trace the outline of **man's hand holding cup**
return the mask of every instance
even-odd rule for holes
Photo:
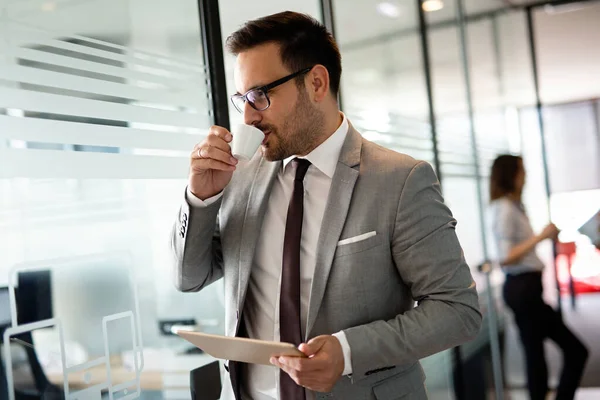
[[[252,157],[262,142],[264,135],[259,129],[248,125],[239,125],[235,130],[235,138],[227,129],[217,126],[211,127],[205,140],[198,144],[191,153],[189,181],[189,190],[198,198],[205,200],[218,194],[227,186],[240,160],[248,161]]]

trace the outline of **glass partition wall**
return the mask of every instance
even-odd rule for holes
[[[168,236],[184,192],[190,151],[213,122],[212,86],[203,46],[204,24],[196,1],[4,1],[0,1],[0,287],[2,298],[3,369],[7,377],[1,398],[39,398],[100,399],[103,394],[122,399],[144,397],[189,398],[189,370],[208,362],[205,355],[196,354],[169,330],[173,323],[192,325],[214,332],[223,332],[222,289],[218,284],[191,298],[175,291],[171,282]]]

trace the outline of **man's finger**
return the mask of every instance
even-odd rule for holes
[[[226,164],[235,165],[238,163],[238,160],[234,158],[231,154],[215,147],[204,147],[197,150],[195,154],[192,152],[192,159],[212,159],[220,161]]]
[[[207,159],[202,158],[202,159],[194,159],[190,167],[194,170],[198,170],[199,171],[212,169],[213,170],[229,171],[233,171],[237,168],[234,165],[228,164],[218,160],[212,159]]]
[[[206,137],[205,142],[206,144],[212,146],[212,147],[216,147],[224,151],[229,152],[231,151],[231,148],[229,142],[219,136],[212,134],[210,134]]]
[[[218,137],[227,142],[229,142],[232,140],[232,136],[230,132],[226,129],[222,127],[218,126],[214,125],[216,126],[213,126],[209,129],[208,136],[213,135],[217,136]]]
[[[282,373],[286,373],[298,384],[310,390],[321,392],[327,392],[331,390],[332,385],[324,384],[321,381],[324,369],[318,369],[306,371],[299,371],[296,369],[281,362],[280,359],[284,358],[288,361],[295,361],[290,359],[298,357],[271,357],[270,362],[275,366],[281,369]],[[317,364],[311,361],[311,364]],[[303,360],[307,362],[307,359]]]
[[[319,360],[300,357],[291,357],[281,356],[278,360],[280,364],[288,368],[301,372],[319,371],[324,369],[327,367],[327,363],[323,360]]]
[[[319,352],[326,342],[327,336],[319,336],[312,339],[307,343],[303,343],[299,346],[299,350],[309,357],[314,355]]]
[[[206,139],[199,143],[194,146],[192,153],[196,153],[200,150],[204,148],[208,148],[213,147],[217,148],[227,153],[231,154],[231,148],[229,144],[219,137],[213,135],[209,135]]]
[[[224,151],[225,152],[231,153],[231,148],[229,144],[232,139],[231,133],[224,128],[216,126],[210,128],[208,133],[205,139],[201,142],[196,144],[193,149],[192,154],[196,154],[199,158],[198,151],[205,147],[215,147]]]
[[[275,357],[271,357],[270,362],[277,367],[287,374],[298,383],[297,378],[298,371],[286,365],[280,361],[280,358]]]

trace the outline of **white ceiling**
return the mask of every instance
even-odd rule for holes
[[[364,31],[360,29],[340,29],[338,35],[344,60],[344,73],[345,105],[363,109],[367,106],[374,110],[386,108],[404,115],[426,118],[428,110],[423,71],[420,38],[416,33],[406,33],[367,47],[343,46],[347,42],[343,33],[355,38]],[[534,14],[542,101],[550,103],[572,101],[600,97],[600,24],[600,1],[580,6],[550,10],[538,9]],[[466,30],[473,101],[476,111],[499,109],[506,105],[520,106],[535,104],[535,93],[525,13],[505,13],[497,19],[497,25],[500,38],[498,56],[494,48],[493,25],[489,19],[471,23]],[[454,26],[429,31],[429,40],[435,109],[440,114],[467,113],[465,81],[461,55],[458,29]],[[467,1],[467,10],[486,11],[498,2],[477,2],[479,8],[473,9]],[[499,72],[503,77],[500,85]]]
[[[409,29],[418,29],[418,16],[415,0],[387,0],[386,2],[394,5],[399,10],[399,16],[395,18],[390,18],[379,13],[377,9],[378,1],[366,0],[339,0],[334,3],[334,10],[336,17],[336,32],[341,45],[352,43],[366,39]],[[502,0],[464,0],[465,13],[470,15],[499,9],[505,7],[506,3]],[[427,13],[427,22],[432,23],[443,21],[452,21],[456,19],[456,0],[445,0],[445,7],[438,11]]]
[[[544,103],[553,103],[594,98],[600,98],[600,1],[580,8],[573,8],[572,12],[558,13],[560,14],[547,13],[542,10],[538,11],[535,16],[536,23],[535,28],[540,80],[541,98]]]
[[[168,1],[164,0],[6,0],[10,17],[48,30],[66,30],[88,36],[110,38],[114,40],[128,36],[133,32],[138,36],[156,38],[156,33],[165,33],[185,41],[199,40],[197,34],[197,2],[193,0]],[[398,31],[418,28],[415,0],[386,0],[399,8],[400,14],[398,18],[389,18],[378,13],[376,7],[379,2],[371,0],[335,0],[336,29],[341,45]],[[241,0],[219,0],[223,33],[224,37],[235,30],[247,20],[285,10],[292,10],[310,14],[320,19],[320,0],[266,0],[252,2]],[[505,4],[505,0],[465,0],[465,8],[468,15],[500,8]],[[445,0],[446,6],[441,10],[428,14],[428,21],[432,23],[455,18],[455,0]],[[160,25],[161,29],[156,29],[156,25]]]

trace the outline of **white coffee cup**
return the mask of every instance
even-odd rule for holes
[[[240,161],[248,161],[253,157],[264,139],[264,135],[262,131],[255,127],[250,125],[241,124],[236,126],[232,133],[233,138],[230,144],[232,151],[232,155]]]

